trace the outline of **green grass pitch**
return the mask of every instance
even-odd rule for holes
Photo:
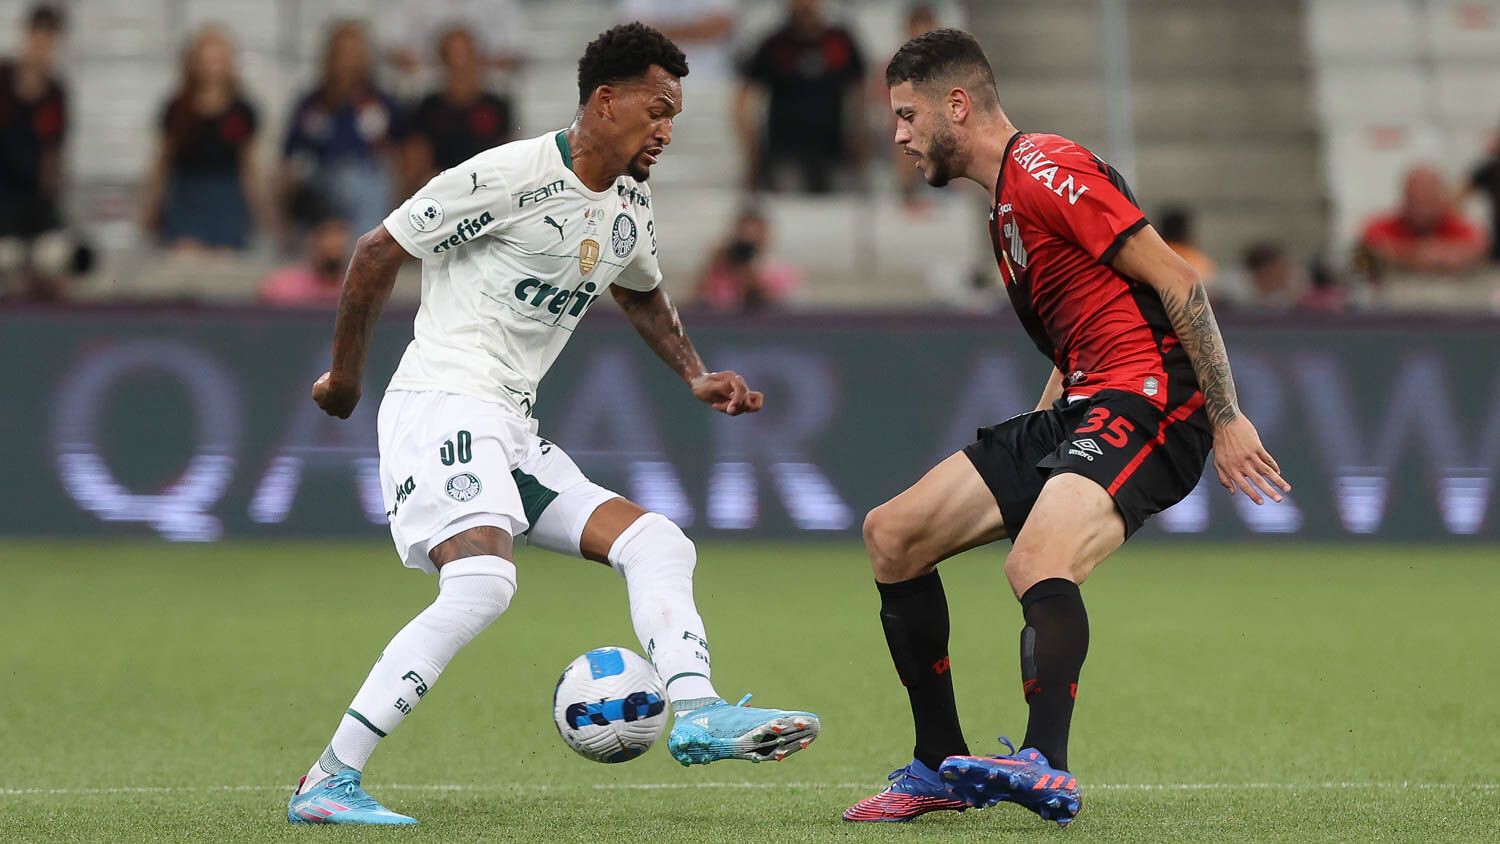
[[[843,824],[841,810],[884,784],[884,774],[910,757],[907,705],[883,645],[869,572],[857,545],[704,545],[697,579],[719,690],[731,699],[752,690],[757,703],[819,711],[826,732],[810,750],[777,764],[679,768],[661,748],[618,767],[589,763],[567,751],[550,722],[550,696],[558,673],[579,652],[608,643],[635,647],[619,578],[600,566],[522,549],[519,592],[510,612],[456,659],[413,716],[378,750],[366,774],[371,793],[423,822],[407,830],[290,827],[284,820],[287,789],[315,757],[383,642],[429,600],[436,580],[402,570],[387,544],[7,543],[0,557],[0,840],[385,841],[889,841],[948,839],[1123,841],[1500,840],[1500,555],[1493,546],[1132,546],[1105,565],[1086,588],[1093,637],[1079,699],[1072,754],[1086,802],[1079,820],[1064,832],[1011,805],[883,828]],[[973,750],[993,752],[996,734],[1025,732],[1016,661],[1018,615],[992,548],[944,564],[954,623],[953,661],[959,702]]]

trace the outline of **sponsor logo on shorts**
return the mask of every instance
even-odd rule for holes
[[[387,514],[388,519],[393,518],[399,510],[400,507],[414,491],[416,486],[413,477],[409,477],[403,481],[397,484],[395,491],[395,504]]]
[[[1148,376],[1143,383],[1143,391],[1147,397],[1153,397],[1157,395],[1159,391],[1159,381],[1153,376]]]
[[[624,258],[629,255],[636,245],[637,237],[637,229],[634,221],[627,213],[621,213],[616,216],[612,227],[611,244],[613,253],[620,258]]]
[[[1102,456],[1102,449],[1095,440],[1091,438],[1076,440],[1068,451],[1068,455],[1083,457],[1092,463],[1095,456]]]
[[[413,228],[420,232],[427,232],[437,229],[443,222],[444,214],[442,205],[433,199],[420,197],[413,201],[408,216],[409,221]]]
[[[474,474],[467,472],[452,475],[446,482],[446,494],[455,501],[466,502],[472,500],[481,492],[482,486],[479,479]]]

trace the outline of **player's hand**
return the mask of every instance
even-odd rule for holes
[[[1245,416],[1241,415],[1226,425],[1215,429],[1213,445],[1214,463],[1221,484],[1233,495],[1237,489],[1242,490],[1257,506],[1265,503],[1261,493],[1277,502],[1282,502],[1282,493],[1291,491],[1291,485],[1281,477],[1278,463],[1265,449],[1253,424]]]
[[[750,390],[742,376],[732,371],[706,373],[690,381],[692,391],[697,398],[719,411],[731,416],[755,412],[761,409],[764,397],[761,392]]]
[[[315,381],[312,390],[312,399],[324,412],[341,419],[347,419],[352,413],[361,398],[361,390],[358,382],[349,383],[333,380],[331,372],[326,372]]]

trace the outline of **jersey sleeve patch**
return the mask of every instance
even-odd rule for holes
[[[384,224],[396,241],[412,256],[425,260],[441,259],[449,253],[499,229],[510,214],[510,196],[501,175],[495,167],[476,158],[438,174],[385,219]]]

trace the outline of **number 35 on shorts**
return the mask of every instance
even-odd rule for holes
[[[1135,430],[1134,424],[1128,419],[1122,416],[1116,415],[1111,418],[1111,411],[1105,407],[1093,407],[1089,416],[1076,430],[1074,434],[1099,434],[1099,439],[1114,447],[1124,447],[1129,441],[1129,434]]]

